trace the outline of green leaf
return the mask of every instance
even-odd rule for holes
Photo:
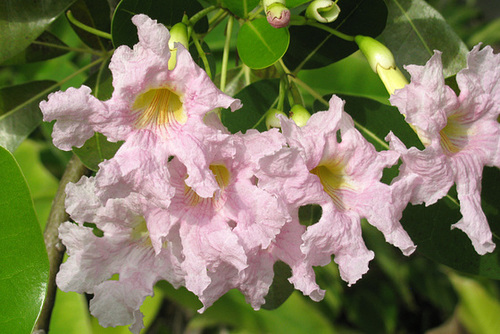
[[[317,92],[322,95],[330,94],[334,92],[337,94],[346,94],[367,97],[378,101],[387,104],[389,96],[386,89],[377,74],[373,71],[364,57],[361,53],[357,52],[350,56],[320,69],[302,70],[296,75]]]
[[[271,285],[268,293],[265,298],[266,303],[262,305],[262,308],[268,310],[272,310],[277,308],[283,304],[290,296],[294,290],[293,286],[288,280],[292,275],[290,267],[283,262],[279,261],[273,265],[274,276],[272,285]]]
[[[233,133],[240,131],[244,132],[251,128],[255,128],[260,131],[265,131],[266,127],[264,121],[266,112],[276,103],[279,91],[279,80],[262,80],[248,86],[237,94],[235,97],[241,100],[243,104],[242,108],[232,112],[228,110],[223,110],[221,117],[223,124]]]
[[[482,334],[495,334],[500,332],[500,320],[498,316],[500,313],[500,303],[497,299],[475,280],[468,278],[459,276],[451,273],[450,278],[460,298],[460,303],[457,310],[459,318],[469,333]]]
[[[73,292],[64,292],[58,289],[57,288],[56,298],[50,322],[49,333],[52,334],[93,334],[88,307],[88,303],[84,295]]]
[[[45,296],[49,271],[49,264],[41,231],[34,210],[30,193],[25,180],[13,156],[4,148],[0,146],[0,169],[2,173],[0,180],[0,255],[0,295],[0,304],[5,306],[0,314],[0,322],[3,333],[30,333],[40,312]]]
[[[446,77],[456,74],[461,69],[465,66],[466,55],[468,51],[466,46],[447,23],[439,12],[438,12],[423,0],[386,0],[387,5],[389,12],[386,28],[380,37],[380,39],[393,53],[399,68],[403,65],[413,64],[424,65],[433,54],[433,50],[439,50],[443,52],[442,58],[444,67],[444,73]]]
[[[47,31],[44,31],[36,40],[25,49],[18,54],[13,57],[8,59],[0,65],[2,66],[11,65],[15,65],[34,62],[46,60],[60,56],[69,52],[59,47],[67,47],[67,45],[54,35]]]
[[[299,6],[305,3],[310,2],[310,0],[287,0],[286,3],[287,8],[294,8]]]
[[[238,53],[244,63],[251,68],[255,69],[259,69],[267,67],[273,64],[283,56],[287,50],[290,42],[290,37],[287,29],[283,28],[277,29],[269,25],[266,18],[260,18],[255,20],[246,22],[240,29],[238,34],[237,45]]]
[[[0,89],[0,145],[13,152],[19,145],[42,121],[42,115],[38,106],[41,100],[45,99],[51,88],[56,82],[51,81],[38,81],[14,86],[6,87]]]
[[[181,22],[184,14],[186,14],[190,17],[203,9],[199,2],[195,0],[185,0],[181,2],[174,0],[155,1],[153,0],[122,0],[117,6],[112,19],[111,30],[113,44],[116,48],[120,45],[127,45],[131,47],[138,42],[137,29],[130,19],[136,14],[143,13],[163,24],[169,27],[173,26],[176,22]],[[195,30],[200,33],[208,31],[208,19],[205,17],[195,24]]]
[[[107,141],[106,137],[99,133],[95,133],[95,135],[86,141],[84,145],[80,148],[73,148],[73,152],[78,156],[83,164],[88,168],[96,172],[99,169],[98,165],[102,162],[107,159],[111,159],[123,143],[124,142],[117,142],[115,143]]]
[[[475,45],[482,42],[487,45],[493,45],[497,44],[500,40],[500,18],[498,18],[484,26],[478,31],[473,34],[468,40],[468,45]]]
[[[40,1],[0,1],[0,63],[16,55],[27,47],[49,26],[51,22],[63,12],[74,0],[44,0]]]
[[[349,42],[334,36],[323,30],[308,26],[289,26],[290,36],[290,45],[288,50],[283,59],[288,68],[293,70],[300,66],[305,69],[318,68],[323,67],[342,59],[359,49],[354,42]],[[325,25],[329,27],[351,36],[360,35],[375,37],[379,35],[383,30],[385,26],[387,15],[387,9],[383,0],[339,0],[338,4],[341,9],[340,14],[336,21]]]
[[[73,15],[78,21],[88,26],[104,32],[110,32],[111,26],[110,16],[109,13],[110,9],[107,1],[83,0],[77,0],[70,8]],[[70,22],[73,29],[84,43],[96,50],[108,50],[112,48],[112,43],[107,39],[102,38],[95,35],[75,26]]]
[[[16,159],[26,179],[31,192],[35,210],[39,221],[42,228],[44,228],[49,215],[53,199],[57,191],[59,182],[41,163],[40,156],[41,150],[48,149],[49,144],[45,142],[38,142],[28,139],[21,143],[14,153]]]
[[[222,0],[222,5],[238,17],[242,18],[246,18],[251,11],[259,4],[260,0]]]

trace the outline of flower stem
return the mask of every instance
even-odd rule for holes
[[[189,24],[193,26],[202,18],[211,12],[217,9],[219,7],[215,5],[212,5],[200,11],[194,15],[189,19]]]
[[[227,78],[227,70],[229,54],[231,35],[232,35],[233,23],[234,20],[232,16],[229,16],[226,29],[226,37],[224,46],[222,62],[221,75],[221,80],[220,87],[221,91],[225,91],[226,82]]]
[[[328,26],[317,22],[312,20],[307,20],[305,24],[328,32],[335,36],[345,40],[347,41],[354,42],[354,36],[352,36],[339,32],[339,31]]]
[[[71,52],[75,52],[86,53],[98,56],[102,56],[102,52],[96,51],[91,49],[77,48],[69,47],[67,46],[50,43],[37,41],[36,40],[31,43],[34,44],[64,50]]]
[[[198,52],[198,53],[202,60],[205,68],[205,72],[206,72],[210,79],[212,79],[212,75],[208,60],[206,56],[205,52],[202,47],[200,43],[196,34],[194,32],[191,36],[194,43]]]
[[[81,29],[97,36],[111,40],[112,38],[111,34],[104,32],[86,25],[77,20],[72,14],[70,10],[69,9],[66,13],[67,17],[70,22],[76,26]]]
[[[64,255],[65,249],[58,236],[58,229],[61,223],[68,220],[69,217],[65,211],[65,189],[67,184],[71,182],[77,182],[81,177],[89,172],[76,155],[73,155],[67,166],[65,171],[61,179],[56,195],[52,204],[51,210],[44,233],[44,239],[49,260],[50,268],[49,281],[47,287],[47,294],[38,320],[32,332],[42,331],[48,332],[52,310],[54,305],[57,288],[55,283],[55,279]]]

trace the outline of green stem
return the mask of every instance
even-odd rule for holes
[[[50,267],[49,280],[47,287],[47,293],[40,315],[34,328],[32,333],[38,333],[42,331],[48,334],[52,310],[54,305],[57,288],[55,281],[56,275],[62,262],[65,248],[58,236],[58,229],[61,224],[69,219],[68,215],[65,211],[65,189],[67,184],[71,182],[76,182],[84,175],[88,173],[88,171],[76,155],[73,155],[60,181],[58,189],[52,205],[50,214],[44,232],[44,239],[49,260]]]
[[[229,16],[226,29],[226,37],[224,46],[222,62],[221,75],[221,82],[220,87],[221,91],[225,91],[226,82],[227,78],[227,71],[229,55],[230,44],[233,26],[233,22],[234,20],[232,16]]]
[[[53,85],[42,91],[31,98],[25,101],[13,109],[6,113],[1,116],[3,118],[15,112],[20,109],[21,109],[39,99],[56,88],[62,85],[76,76],[85,71],[105,60],[105,58],[101,58],[97,60],[82,68],[65,78]]]
[[[253,14],[248,17],[248,20],[251,21],[255,19],[259,14],[260,16],[260,14],[263,9],[262,5],[259,5]]]
[[[202,18],[218,8],[216,5],[212,5],[200,11],[194,15],[189,19],[189,24],[193,26]]]
[[[75,52],[86,53],[98,56],[102,56],[102,52],[96,51],[91,49],[77,48],[69,47],[61,45],[50,43],[37,41],[33,41],[32,44],[34,44],[48,47],[60,49],[65,50],[71,52]]]
[[[227,13],[224,9],[221,8],[212,18],[210,18],[208,23],[210,27],[214,22],[215,22],[222,16]]]
[[[307,20],[305,24],[328,32],[335,36],[345,40],[347,41],[354,42],[354,36],[352,36],[342,33],[337,30],[323,24],[316,22],[317,21]]]
[[[210,79],[212,79],[212,74],[211,72],[209,63],[204,50],[203,49],[195,33],[192,34],[192,39],[198,52],[198,53],[202,60],[205,68],[205,70]]]
[[[88,26],[78,21],[72,14],[70,10],[69,9],[66,13],[68,20],[73,24],[81,29],[97,36],[111,40],[112,38],[111,34],[104,32],[94,28]]]

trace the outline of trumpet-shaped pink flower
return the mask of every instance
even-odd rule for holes
[[[142,314],[139,309],[146,297],[153,294],[153,285],[160,280],[166,280],[176,287],[184,284],[184,275],[180,262],[180,251],[175,243],[154,243],[159,239],[154,236],[176,234],[175,228],[171,229],[166,215],[148,204],[141,196],[132,195],[123,199],[111,199],[104,206],[95,194],[95,179],[83,177],[77,184],[69,184],[67,188],[67,210],[71,217],[77,224],[66,222],[59,227],[59,235],[68,252],[69,258],[61,267],[56,279],[57,284],[61,290],[95,294],[90,303],[90,310],[103,326],[131,325],[130,330],[138,334],[143,327]],[[149,222],[158,219],[157,215],[164,215],[161,231],[155,226],[151,226]],[[92,228],[83,226],[84,222],[94,223],[103,234],[100,238],[94,232]],[[114,274],[120,275],[117,281],[111,279]]]
[[[319,204],[322,208],[322,217],[317,223],[309,226],[302,237],[303,241],[301,249],[305,256],[304,261],[308,266],[325,265],[331,261],[331,255],[335,255],[342,278],[350,284],[355,283],[368,269],[368,262],[375,256],[366,247],[362,238],[360,219],[365,218],[383,233],[387,241],[400,248],[406,256],[411,254],[416,248],[399,222],[407,202],[405,196],[387,185],[380,182],[383,170],[397,162],[399,154],[393,151],[378,152],[354,127],[352,119],[343,110],[343,101],[333,95],[328,111],[316,113],[312,116],[304,127],[299,127],[291,120],[281,118],[282,130],[290,147],[271,157],[266,157],[261,160],[263,173],[258,175],[260,187],[280,195],[288,204],[293,216],[297,216],[297,211],[300,206],[311,204]],[[290,281],[295,282],[301,279],[294,275]],[[317,295],[322,292],[314,289],[312,291]]]
[[[412,78],[411,83],[396,92],[390,100],[413,126],[425,146],[423,152],[415,148],[406,149],[405,145],[390,133],[388,137],[392,147],[402,154],[403,162],[397,182],[405,182],[410,177],[418,176],[417,184],[412,193],[411,202],[415,204],[424,203],[429,206],[446,195],[452,185],[456,184],[462,219],[452,226],[462,230],[469,236],[476,251],[480,254],[492,252],[495,247],[487,220],[481,208],[481,182],[483,165],[500,167],[500,127],[498,120],[500,113],[500,55],[493,54],[492,48],[488,46],[481,50],[478,44],[468,55],[468,66],[457,74],[456,79],[461,92],[458,98],[451,88],[445,85],[441,60],[441,53],[437,51],[425,66],[410,65],[406,67]]]
[[[209,197],[218,187],[204,161],[204,137],[215,131],[203,123],[203,116],[216,108],[229,108],[233,110],[240,107],[240,102],[222,93],[212,82],[205,72],[195,64],[188,51],[180,43],[176,43],[175,68],[169,68],[169,60],[172,55],[168,42],[170,37],[167,28],[146,16],[141,14],[131,18],[138,30],[139,41],[132,50],[127,46],[119,46],[114,53],[110,65],[113,77],[114,92],[110,100],[102,102],[93,97],[89,88],[84,86],[78,89],[71,88],[64,92],[57,92],[49,95],[48,101],[42,101],[40,105],[45,121],[57,120],[53,132],[54,144],[64,150],[69,150],[73,146],[81,147],[86,140],[92,136],[94,131],[102,133],[111,141],[131,141],[142,150],[149,150],[153,141],[160,141],[163,152],[160,157],[175,155],[189,168],[189,177],[186,181],[200,196]],[[163,164],[167,161],[159,161],[158,166]]]

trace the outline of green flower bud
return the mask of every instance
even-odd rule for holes
[[[278,114],[283,116],[288,117],[284,112],[274,108],[272,108],[267,112],[266,121],[265,119],[266,124],[266,128],[269,130],[271,128],[281,128],[280,120],[277,117]]]
[[[291,108],[290,113],[290,117],[297,125],[297,126],[301,127],[305,125],[311,116],[307,109],[305,109],[302,105],[298,104],[296,104]]]
[[[340,8],[334,1],[328,0],[313,0],[309,5],[306,10],[305,16],[308,18],[313,19],[321,23],[328,23],[332,22],[336,20],[340,12]]]

